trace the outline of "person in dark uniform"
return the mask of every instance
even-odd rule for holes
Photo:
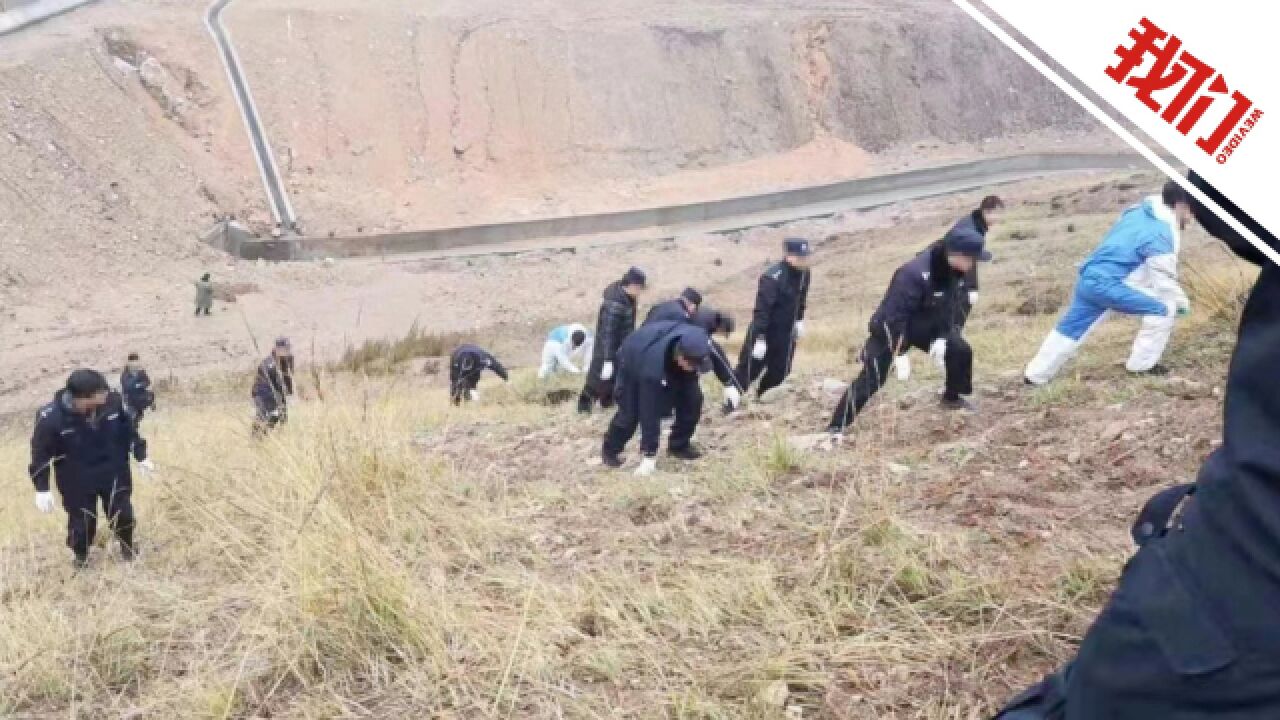
[[[646,274],[638,268],[632,266],[621,279],[611,284],[604,290],[598,316],[590,365],[578,403],[578,412],[588,415],[598,401],[603,408],[611,407],[614,397],[614,380],[616,355],[626,337],[635,330],[637,314],[637,298],[647,285]]]
[[[79,369],[71,373],[64,389],[55,394],[53,401],[40,409],[32,436],[29,474],[35,486],[37,509],[48,514],[55,506],[50,487],[50,471],[54,473],[56,485],[68,518],[66,543],[73,553],[75,567],[82,568],[88,564],[88,551],[96,535],[99,502],[107,522],[119,539],[122,556],[125,560],[133,560],[136,521],[131,503],[132,479],[130,465],[130,453],[144,472],[150,473],[154,467],[147,457],[147,444],[138,434],[133,418],[124,408],[121,396],[110,390],[103,375],[90,369]]]
[[[254,427],[254,436],[261,436],[288,420],[288,397],[294,395],[294,360],[290,341],[283,336],[275,340],[271,354],[259,364],[251,393],[256,411],[256,421]]]
[[[1019,696],[996,716],[999,720],[1259,720],[1280,716],[1280,626],[1274,621],[1280,604],[1280,442],[1280,395],[1275,378],[1280,362],[1280,268],[1214,213],[1194,201],[1194,215],[1209,233],[1225,241],[1238,255],[1263,267],[1244,309],[1227,381],[1222,445],[1205,461],[1194,486],[1169,489],[1151,500],[1133,531],[1141,547],[1127,564],[1113,595],[1084,637],[1074,662]],[[1190,180],[1275,251],[1280,252],[1276,238],[1194,173]]]
[[[661,440],[661,420],[669,409],[674,409],[675,419],[668,443],[668,454],[679,459],[696,460],[702,454],[691,442],[701,415],[703,398],[699,382],[700,373],[710,369],[710,342],[707,334],[701,327],[688,322],[668,321],[647,324],[628,337],[617,354],[619,367],[616,391],[617,410],[606,432],[602,447],[602,460],[607,467],[618,468],[624,464],[620,454],[639,426],[641,433],[641,449],[644,457],[635,474],[642,476],[651,475],[656,469],[656,456]]]
[[[703,301],[702,294],[693,288],[685,288],[677,298],[653,305],[645,319],[645,324],[656,321],[688,321],[696,315]]]
[[[991,195],[984,198],[977,209],[959,220],[948,232],[943,240],[955,235],[979,235],[985,240],[992,226],[996,224],[1005,207],[1003,200],[997,196]],[[960,298],[960,325],[963,327],[979,298],[979,280],[978,265],[974,264],[973,268],[964,278],[965,291]]]
[[[141,366],[138,353],[130,353],[120,379],[121,392],[125,402],[127,410],[133,415],[136,423],[140,423],[146,411],[154,407],[155,396],[151,389],[151,382],[147,373]]]
[[[790,373],[796,343],[803,334],[810,275],[809,265],[812,248],[807,240],[792,238],[784,242],[784,260],[770,267],[760,276],[752,321],[743,344],[736,372],[738,385],[746,391],[758,378],[757,398],[782,383]]]
[[[477,388],[482,372],[487,369],[498,375],[504,382],[509,381],[508,371],[491,353],[475,345],[465,344],[455,349],[450,357],[450,397],[453,405],[458,406],[463,400],[474,401],[479,399]]]
[[[972,349],[962,335],[962,295],[965,291],[964,279],[977,262],[990,260],[991,254],[984,249],[984,240],[979,233],[950,233],[945,240],[938,241],[895,272],[885,296],[869,323],[869,337],[861,352],[862,370],[840,400],[827,427],[828,433],[841,434],[883,385],[895,360],[914,347],[929,353],[946,372],[946,388],[941,402],[945,408],[973,410],[964,396],[972,393]]]

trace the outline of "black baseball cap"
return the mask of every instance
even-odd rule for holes
[[[784,252],[788,255],[802,257],[807,257],[811,255],[812,251],[810,243],[806,240],[801,238],[788,238],[783,242]]]
[[[954,232],[947,235],[945,242],[946,250],[950,253],[971,257],[980,262],[988,262],[993,258],[992,253],[984,249],[985,239],[976,232]]]

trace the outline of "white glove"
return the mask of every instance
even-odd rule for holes
[[[38,510],[42,513],[50,513],[54,508],[55,504],[52,492],[36,492],[35,503]]]
[[[804,321],[802,320],[796,322],[794,328],[794,332],[797,339],[803,337],[805,333]]]
[[[978,291],[973,290],[968,292],[968,297],[970,306],[974,306],[978,303],[979,295]]]
[[[911,363],[908,355],[903,355],[896,358],[894,365],[896,374],[899,381],[905,382],[910,379],[911,371]]]
[[[725,387],[723,393],[726,405],[731,409],[737,410],[741,403],[741,395],[737,387]]]
[[[155,472],[155,465],[149,458],[138,462],[137,464],[140,470],[144,475],[149,476]]]
[[[612,379],[614,371],[614,364],[611,362],[605,362],[602,367],[601,372],[601,379],[607,381]]]
[[[767,345],[764,338],[757,338],[753,346],[752,357],[756,360],[762,360],[765,358],[767,351]]]
[[[640,477],[647,477],[653,475],[656,470],[656,457],[645,456],[634,473],[635,476]]]
[[[476,389],[472,389],[468,391],[468,398],[473,402],[478,402],[480,398],[480,393]]]
[[[945,360],[947,345],[947,340],[941,338],[934,341],[930,348],[929,354],[939,368],[945,369]]]

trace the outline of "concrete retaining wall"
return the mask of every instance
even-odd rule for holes
[[[0,36],[20,30],[34,24],[91,3],[97,0],[2,0],[0,6],[4,11],[0,13]]]
[[[695,225],[705,232],[719,232],[794,220],[939,195],[1070,171],[1139,169],[1148,165],[1139,155],[1039,154],[987,159],[866,178],[825,185],[715,201],[630,211],[345,238],[294,238],[292,252],[286,253],[278,246],[285,241],[261,242],[276,246],[257,248],[252,241],[241,246],[241,257],[289,254],[294,259],[353,257],[437,252],[466,247],[513,243],[552,238],[568,238]]]

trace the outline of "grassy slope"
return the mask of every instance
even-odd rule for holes
[[[1017,373],[1055,318],[1013,313],[1028,297],[1052,297],[1069,287],[1073,264],[1112,218],[1119,198],[1081,190],[1053,211],[1048,194],[1018,209],[993,242],[1001,261],[991,267],[970,336],[978,352],[981,417],[941,416],[930,406],[940,377],[919,354],[911,383],[893,383],[842,449],[799,452],[786,438],[820,429],[833,404],[821,380],[849,377],[847,355],[893,267],[937,233],[946,218],[907,219],[894,230],[841,238],[826,244],[792,393],[731,421],[709,411],[697,438],[710,451],[706,461],[645,480],[603,471],[593,462],[606,417],[578,418],[569,407],[547,408],[528,369],[509,386],[483,384],[484,403],[458,411],[447,408],[442,389],[415,376],[324,378],[325,401],[303,403],[289,427],[256,447],[248,441],[244,390],[204,386],[200,395],[172,400],[146,424],[161,476],[135,489],[145,556],[131,567],[100,551],[89,571],[73,576],[61,540],[62,515],[40,516],[31,507],[23,437],[0,442],[0,635],[0,711],[20,717],[290,717],[979,718],[1018,685],[1059,662],[1096,611],[1127,552],[1127,522],[1152,488],[1190,476],[1215,437],[1230,322],[1207,311],[1248,280],[1199,234],[1187,241],[1199,313],[1179,328],[1169,357],[1192,382],[1129,380],[1120,367],[1134,326],[1120,321],[1102,330],[1060,383],[1031,393],[1020,387]]]

